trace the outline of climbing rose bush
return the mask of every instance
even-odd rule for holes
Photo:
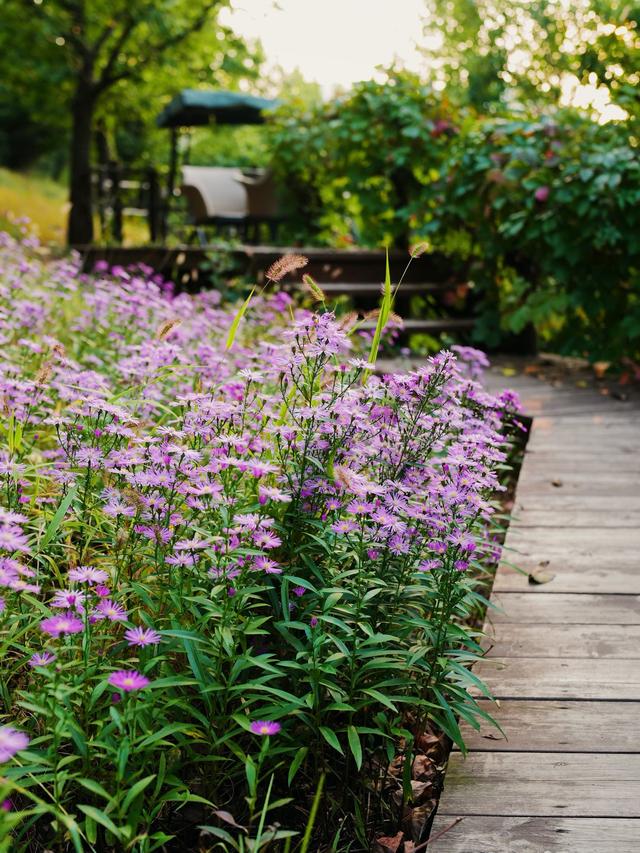
[[[301,309],[284,293],[254,299],[230,351],[224,348],[233,313],[214,292],[180,296],[146,270],[84,277],[75,259],[43,263],[30,245],[1,236],[0,331],[2,342],[0,480],[0,581],[1,587],[0,850],[311,850],[300,836],[324,790],[326,814],[366,816],[359,804],[382,789],[386,767],[401,752],[410,757],[416,737],[435,721],[462,745],[455,715],[472,720],[483,713],[469,691],[479,684],[467,666],[480,652],[474,633],[460,624],[478,599],[477,578],[496,557],[491,502],[505,458],[504,423],[515,406],[513,396],[491,397],[473,379],[484,362],[473,350],[439,354],[413,373],[380,377],[355,352],[347,321]]]

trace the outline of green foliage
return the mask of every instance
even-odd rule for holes
[[[295,209],[305,211],[304,221],[297,220],[293,236],[303,239],[311,233],[315,239],[340,245],[354,243],[377,246],[387,243],[406,246],[407,226],[414,217],[416,196],[439,175],[439,164],[450,136],[456,133],[447,104],[414,75],[391,70],[386,83],[366,82],[356,84],[350,93],[330,103],[302,111],[295,107],[284,106],[273,124],[271,140],[275,168],[293,199]]]
[[[70,108],[79,77],[100,87],[96,121],[105,133],[111,157],[135,164],[166,162],[168,149],[167,132],[155,128],[155,118],[170,97],[182,88],[199,86],[234,87],[242,80],[255,80],[261,58],[258,49],[251,50],[230,30],[216,23],[216,15],[226,4],[225,0],[186,2],[171,0],[147,0],[137,3],[96,0],[80,4],[51,0],[38,4],[26,4],[19,0],[6,0],[3,4],[3,26],[0,32],[0,107],[12,122],[18,119],[18,112],[28,113],[28,121],[22,124],[29,145],[18,150],[9,138],[4,140],[4,157],[18,166],[29,165],[46,151],[57,151],[64,163],[70,130]]]
[[[501,326],[517,333],[533,322],[545,343],[594,358],[619,359],[624,355],[637,356],[640,351],[640,247],[637,236],[640,225],[640,167],[637,144],[622,125],[599,126],[568,111],[543,121],[485,120],[455,142],[450,151],[445,177],[439,188],[441,202],[422,231],[436,240],[449,233],[463,234],[473,263],[472,276],[483,296],[483,340],[495,342]]]
[[[430,79],[439,83],[458,102],[472,105],[482,110],[495,111],[517,102],[534,112],[559,104],[564,85],[573,81],[603,89],[610,101],[628,112],[635,121],[640,118],[638,92],[640,57],[640,4],[624,0],[488,0],[425,0],[428,13],[426,31],[432,38],[433,47],[426,49]]]
[[[309,212],[309,217],[295,219],[298,239],[346,245],[353,241],[371,246],[424,240],[469,268],[478,315],[477,340],[495,346],[506,333],[518,333],[532,323],[547,346],[601,360],[640,355],[639,245],[640,175],[637,138],[628,124],[598,124],[575,110],[556,110],[541,119],[528,119],[521,114],[487,117],[453,105],[406,73],[391,72],[387,83],[362,83],[338,103],[297,115],[283,109],[273,129],[276,165],[298,208]]]
[[[141,275],[116,268],[105,278],[80,277],[74,260],[44,263],[6,235],[1,236],[5,286],[0,291],[7,377],[1,381],[6,417],[0,424],[0,522],[2,757],[0,801],[11,800],[0,824],[0,849],[149,853],[173,842],[176,848],[303,853],[319,849],[340,823],[367,840],[374,803],[385,818],[400,820],[385,799],[384,781],[390,762],[400,753],[409,759],[418,736],[435,720],[463,750],[457,717],[476,722],[485,716],[475,696],[485,690],[468,668],[483,652],[467,620],[477,603],[480,579],[495,559],[492,497],[502,465],[511,398],[487,396],[469,377],[462,356],[480,363],[474,352],[441,353],[412,375],[368,376],[369,363],[349,358],[350,339],[332,314],[302,311],[284,293],[255,295],[243,321],[212,292],[172,297]],[[29,734],[30,743],[7,751],[7,724]],[[388,275],[385,305],[393,292]]]

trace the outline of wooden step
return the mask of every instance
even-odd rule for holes
[[[474,327],[475,321],[471,318],[451,318],[429,319],[410,319],[403,320],[403,326],[402,330],[405,334],[420,333],[435,334],[445,331],[460,331],[469,330]],[[373,331],[376,327],[376,321],[365,321],[360,328]]]
[[[325,282],[317,281],[317,285],[325,294],[333,296],[340,295],[348,295],[356,297],[374,297],[372,308],[376,306],[381,295],[383,285],[379,283],[349,282]],[[431,282],[419,283],[409,282],[401,285],[397,292],[396,297],[427,293],[438,293],[449,292],[456,289],[461,284],[453,283],[437,283]],[[296,282],[292,284],[288,284],[287,289],[305,290],[305,284]]]
[[[554,816],[540,817],[466,816],[458,822],[451,815],[438,815],[432,830],[432,838],[442,832],[441,836],[426,849],[435,853],[518,853],[637,853],[640,834],[640,820],[591,817],[579,818],[570,818]]]

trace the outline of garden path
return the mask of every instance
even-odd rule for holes
[[[500,707],[486,705],[504,730],[504,735],[486,725],[477,733],[466,726],[469,755],[465,760],[457,750],[452,753],[428,850],[440,853],[636,853],[640,848],[640,404],[607,398],[593,390],[547,384],[527,375],[506,378],[493,372],[487,383],[496,388],[507,385],[522,394],[525,411],[534,421],[517,488],[514,513],[491,598],[496,608],[488,612],[485,626],[490,651],[475,671],[487,682]],[[542,583],[531,584],[527,574],[534,573]]]

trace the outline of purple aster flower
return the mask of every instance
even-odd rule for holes
[[[142,689],[148,686],[151,681],[136,670],[120,670],[112,673],[107,680],[109,684],[125,692],[130,692],[136,690]]]
[[[98,619],[106,619],[112,622],[122,622],[127,621],[128,613],[121,605],[111,599],[106,598],[99,602],[93,615]]]
[[[144,647],[150,645],[155,645],[162,641],[161,635],[153,629],[141,627],[136,627],[126,631],[124,636],[129,646],[133,646]]]
[[[354,522],[346,520],[342,520],[335,523],[331,525],[331,529],[338,534],[347,534],[357,529],[357,526]]]
[[[375,504],[362,500],[358,499],[349,503],[346,508],[347,512],[356,515],[366,515],[372,512],[375,508]]]
[[[69,570],[68,578],[72,581],[94,584],[100,584],[108,580],[109,576],[106,571],[89,566],[82,566]]]
[[[293,592],[296,597],[302,597],[306,591],[304,587],[300,586],[297,586],[293,588]]]
[[[263,571],[268,574],[281,574],[282,570],[275,561],[270,559],[265,556],[257,556],[253,563],[253,568],[256,570]]]
[[[281,729],[281,725],[274,721],[267,721],[258,720],[251,722],[250,729],[252,733],[262,736],[268,736],[277,734]]]
[[[4,763],[14,756],[18,752],[26,748],[29,743],[29,739],[26,734],[11,727],[5,726],[0,727],[0,763]]]
[[[268,531],[260,530],[253,535],[253,540],[256,545],[267,550],[277,548],[282,544],[282,540],[276,535]]]
[[[56,655],[48,651],[34,653],[28,662],[32,668],[46,666],[56,659]]]
[[[76,610],[82,612],[83,608],[83,603],[85,596],[82,592],[75,590],[56,590],[54,597],[49,605],[54,608],[59,608],[67,610]]]
[[[55,616],[45,619],[40,622],[40,629],[54,638],[58,638],[62,634],[67,633],[71,634],[75,633],[79,633],[83,631],[83,622],[78,618],[72,615],[67,615],[63,616]]]

